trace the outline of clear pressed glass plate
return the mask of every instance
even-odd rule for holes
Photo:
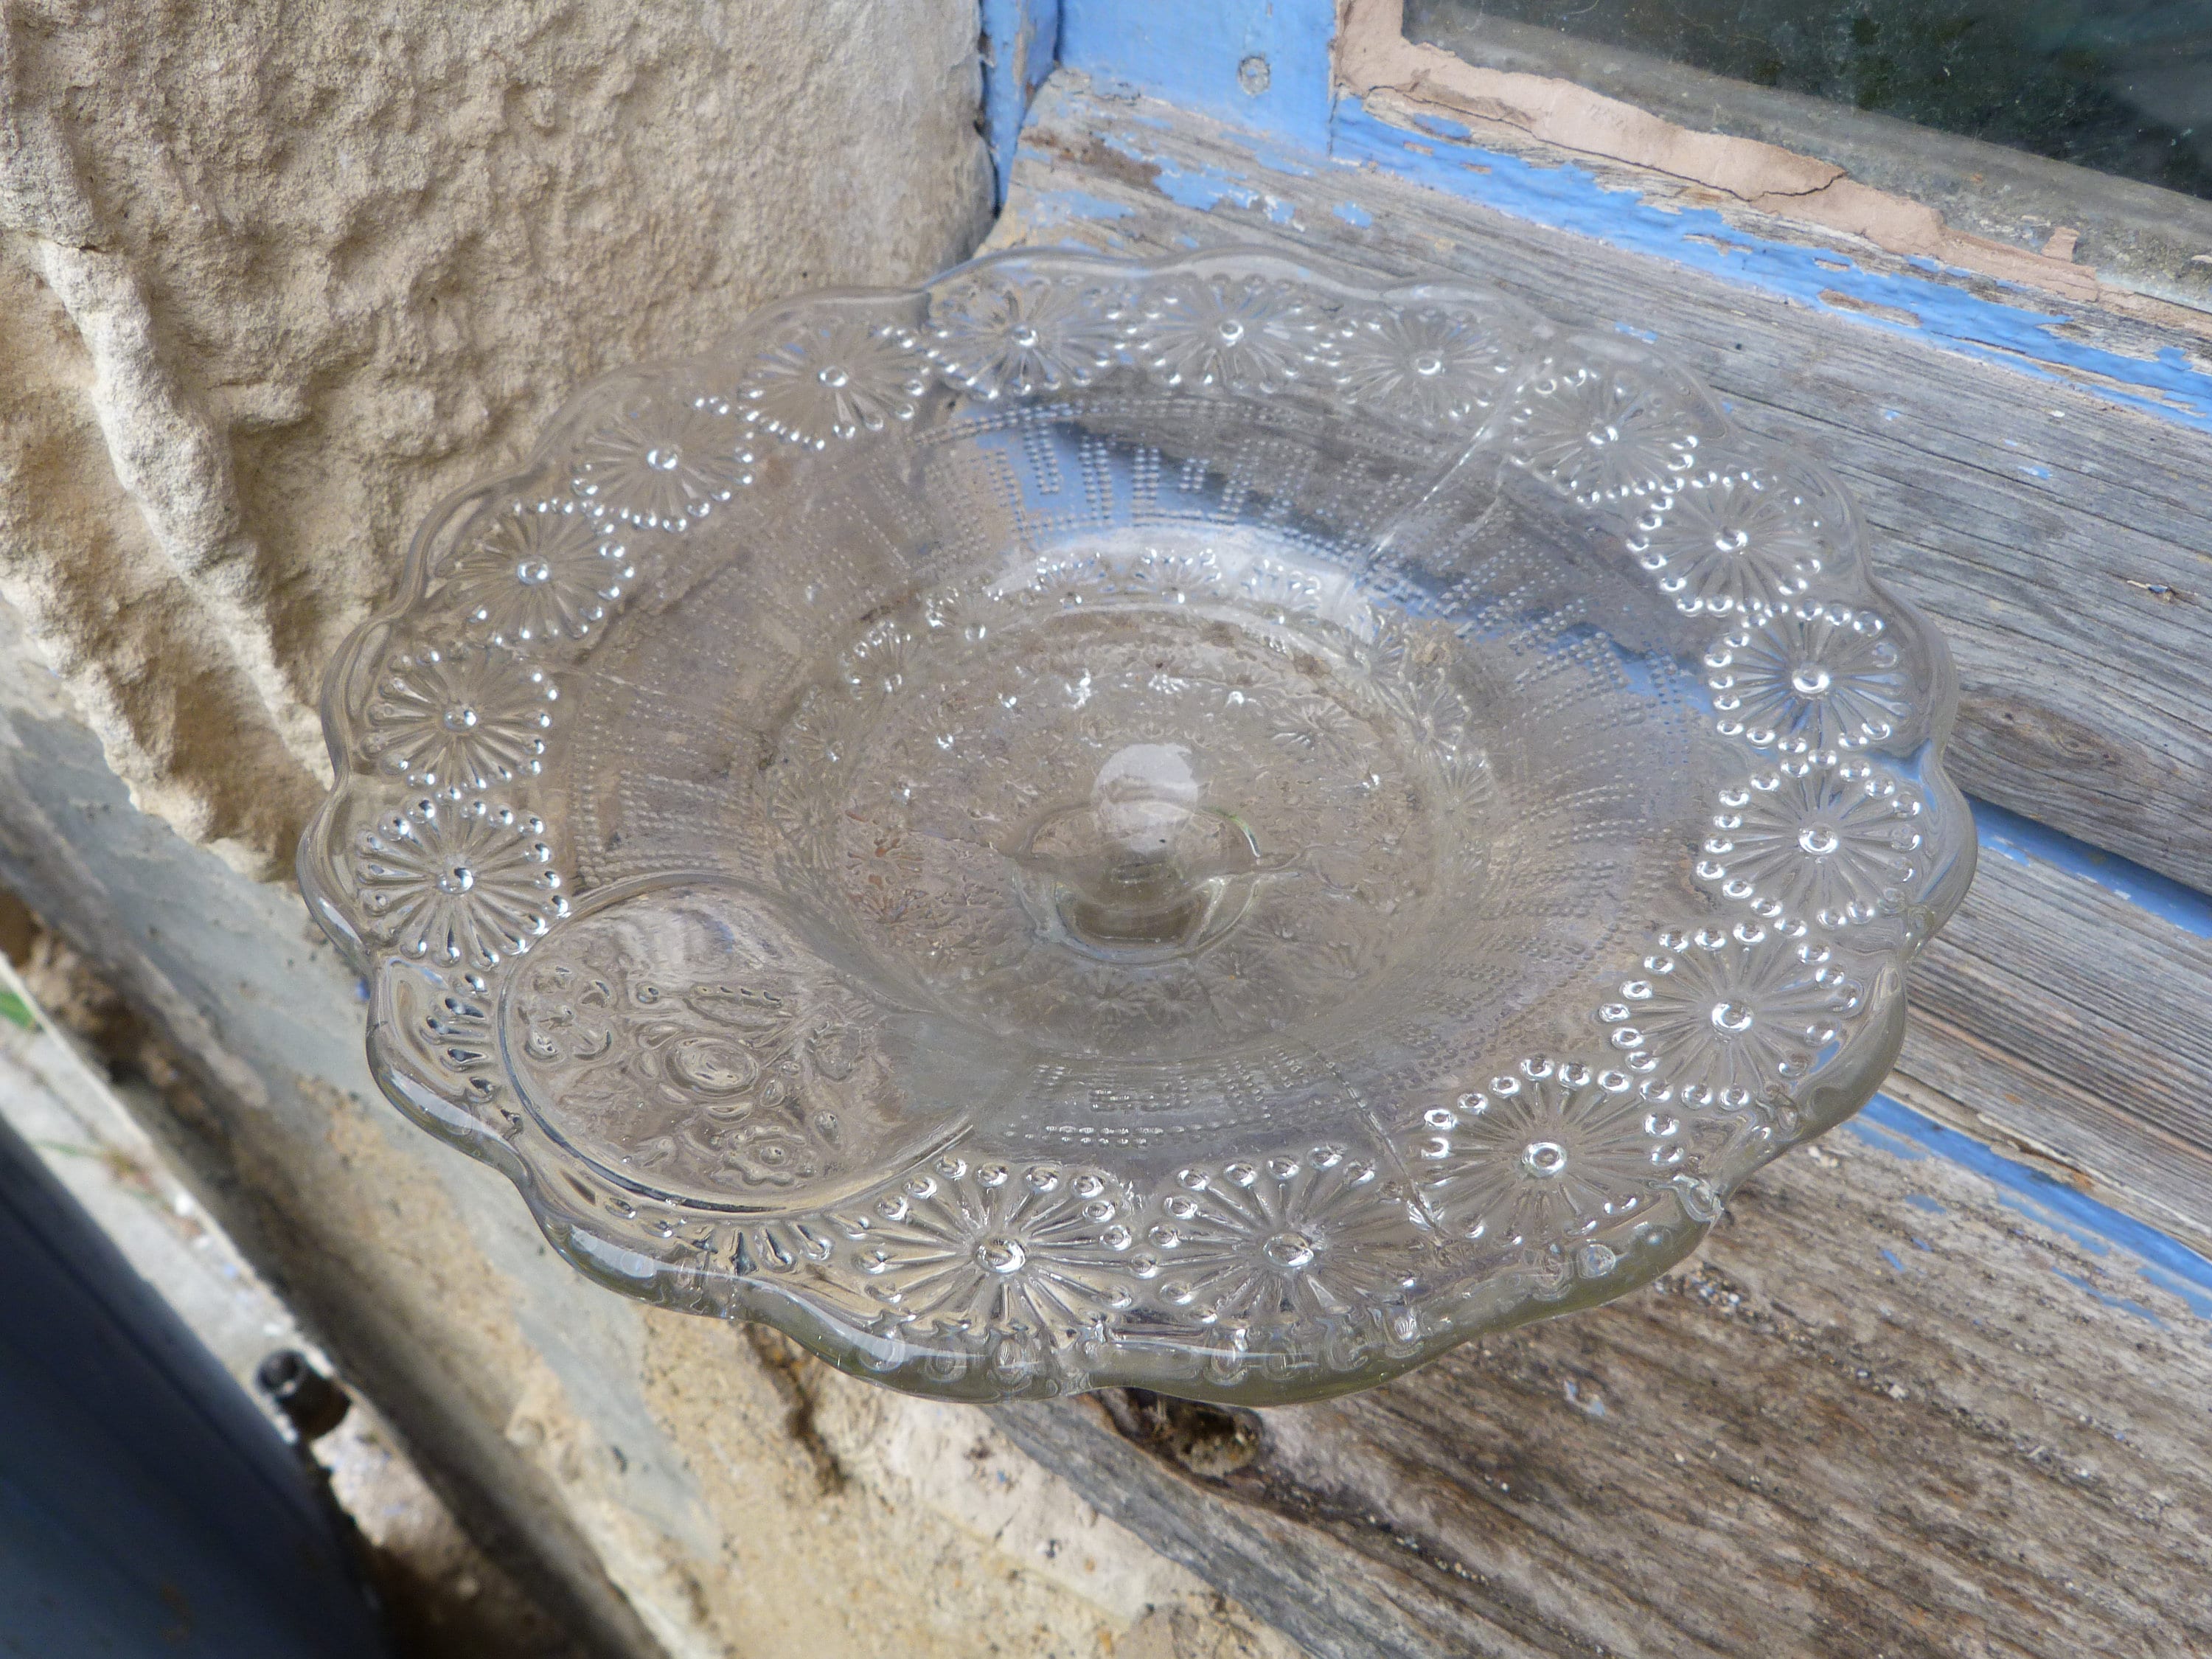
[[[374,1071],[403,1109],[510,1174],[558,1248],[599,1280],[668,1305],[771,1322],[848,1370],[928,1394],[993,1400],[1118,1383],[1263,1404],[1379,1382],[1476,1333],[1618,1296],[1682,1256],[1747,1171],[1862,1106],[1897,1049],[1905,966],[1971,879],[1971,820],[1938,763],[1956,692],[1941,639],[1869,573],[1852,503],[1807,456],[1743,434],[1680,369],[1618,338],[1567,334],[1492,292],[1451,284],[1372,289],[1342,274],[1235,250],[1146,266],[1045,252],[980,260],[918,291],[823,294],[757,315],[712,356],[621,373],[577,398],[521,472],[454,497],[420,532],[396,603],[356,634],[331,672],[324,712],[339,781],[300,853],[311,907],[368,978]]]

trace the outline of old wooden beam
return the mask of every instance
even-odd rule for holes
[[[1483,1340],[1383,1389],[1332,1403],[1256,1413],[1239,1446],[1202,1418],[1164,1435],[1121,1403],[1088,1399],[1005,1411],[1008,1432],[1105,1509],[1327,1659],[1462,1659],[1465,1655],[1774,1656],[2190,1656],[2212,1650],[2212,1287],[2161,1288],[2112,1239],[1881,1124],[1862,1122],[1753,1177],[1692,1265],[1604,1310]]]

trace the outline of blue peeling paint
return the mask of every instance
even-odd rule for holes
[[[1583,166],[1542,164],[1479,147],[1467,126],[1431,114],[1419,118],[1417,132],[1380,119],[1358,97],[1334,98],[1331,58],[1335,8],[1314,0],[986,0],[987,34],[993,15],[1057,15],[1059,58],[1105,92],[1140,93],[1219,118],[1267,141],[1252,149],[1254,167],[1304,176],[1328,164],[1373,167],[1517,216],[1708,272],[1867,326],[1915,334],[1976,358],[2054,381],[2204,431],[2212,431],[2212,375],[2173,346],[2145,359],[2104,349],[2060,332],[2072,320],[2052,298],[2010,284],[2021,303],[1990,299],[1934,277],[1960,275],[1922,255],[1904,261],[1908,272],[1869,272],[1843,252],[1766,240],[1730,225],[1717,210],[1654,206],[1635,187],[1607,185]],[[1251,176],[1162,174],[1161,187],[1174,201],[1207,210],[1224,201],[1250,209],[1264,193]],[[1372,222],[1367,210],[1348,203],[1335,211],[1352,223]]]
[[[1616,321],[1613,326],[1617,332],[1640,339],[1648,343],[1656,344],[1659,337],[1656,331],[1635,326],[1624,322]]]
[[[2142,1263],[2138,1266],[2139,1275],[2149,1283],[2181,1298],[2197,1313],[2212,1318],[2212,1298],[2207,1298],[2192,1287],[2187,1280],[2153,1263]]]
[[[1890,1249],[1884,1248],[1878,1250],[1878,1254],[1893,1269],[1901,1273],[1905,1271],[1903,1261]]]
[[[1154,186],[1172,202],[1202,211],[1211,211],[1224,200],[1246,210],[1259,204],[1261,193],[1245,179],[1215,167],[1183,168],[1119,137],[1107,136],[1101,140],[1106,147],[1152,170]]]
[[[1060,18],[1060,0],[980,0],[981,46],[983,72],[982,111],[984,136],[994,165],[996,204],[1005,204],[1020,131],[1032,96],[1055,65]]]
[[[2056,1277],[2080,1288],[2104,1304],[2126,1311],[2161,1328],[2166,1328],[2166,1322],[2143,1304],[2128,1298],[2112,1296],[2100,1290],[2086,1278],[2054,1268]]]
[[[1872,326],[1924,336],[1970,356],[2087,390],[2110,399],[2212,432],[2212,375],[2193,368],[2177,347],[2148,359],[2127,356],[2067,338],[2056,331],[2072,319],[2065,314],[1985,299],[1948,284],[1868,271],[1831,251],[1751,239],[1713,210],[1655,207],[1632,189],[1606,185],[1584,167],[1543,165],[1471,145],[1468,130],[1444,119],[1424,119],[1418,135],[1373,116],[1358,99],[1346,98],[1335,109],[1331,149],[1340,159],[1372,161],[1395,173],[1528,220],[1584,235],[1622,250],[1654,255]],[[1472,174],[1438,149],[1438,141],[1473,151],[1487,170]],[[1863,306],[1911,314],[1912,324],[1858,307]],[[1935,261],[1914,259],[1912,269],[1942,275]],[[1856,304],[1838,307],[1822,296],[1829,293]]]
[[[1354,202],[1346,201],[1336,204],[1333,210],[1336,216],[1356,228],[1364,228],[1372,226],[1373,216]]]
[[[2094,884],[2199,938],[2212,939],[2212,897],[2119,856],[2100,851],[2076,839],[1978,799],[1971,802],[1981,850],[2020,864],[2040,862]]]
[[[1072,222],[1101,222],[1131,216],[1134,210],[1125,204],[1109,201],[1079,189],[1064,189],[1036,191],[1028,198],[1030,222],[1033,228],[1052,228]]]
[[[1292,154],[1255,146],[1251,152],[1255,161],[1261,167],[1277,173],[1290,176],[1309,178],[1316,175],[1316,167],[1306,163],[1321,161],[1322,157],[1308,156],[1304,161],[1295,158]]]
[[[1333,90],[1334,6],[1311,0],[1066,0],[1059,33],[1060,62],[1089,75],[1102,91],[1138,91],[1254,131],[1288,138],[1305,149],[1325,151]]]
[[[2179,1297],[2200,1317],[2212,1319],[2212,1261],[2153,1228],[2032,1167],[2013,1161],[1972,1137],[1935,1122],[1886,1095],[1878,1095],[1848,1126],[1861,1139],[1895,1156],[1909,1158],[1938,1157],[1982,1176],[2000,1188],[2001,1202],[2039,1224],[2063,1232],[2094,1255],[2109,1258],[2116,1248],[2138,1259],[2140,1277]]]
[[[1271,222],[1281,225],[1293,225],[1297,205],[1291,201],[1283,198],[1269,197],[1267,200],[1267,216]]]
[[[2064,1233],[2079,1247],[2095,1257],[2108,1257],[2112,1254],[2109,1242],[2094,1233],[2042,1212],[2032,1203],[2016,1195],[2001,1194],[1997,1200],[2000,1206]]]
[[[1163,168],[1156,182],[1162,193],[1178,204],[1207,212],[1226,199],[1240,208],[1251,209],[1259,200],[1259,191],[1215,169],[1206,168],[1187,171],[1173,168]]]
[[[1948,1213],[1946,1207],[1929,1196],[1919,1194],[1907,1194],[1904,1201],[1909,1206],[1929,1213],[1942,1215]]]

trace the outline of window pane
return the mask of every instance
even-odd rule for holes
[[[1455,50],[1488,20],[1544,27],[1601,46],[1644,52],[1759,85],[1797,92],[2212,199],[2212,0],[1407,0],[1407,34]]]

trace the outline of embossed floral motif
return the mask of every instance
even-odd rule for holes
[[[603,937],[575,948],[550,947],[552,960],[534,960],[515,996],[513,1017],[520,1030],[516,1062],[568,1136],[593,1147],[619,1147],[623,1163],[647,1178],[719,1192],[787,1188],[836,1170],[848,1140],[867,1140],[886,1082],[872,1010],[831,982],[761,963],[730,966],[713,978]]]
[[[635,573],[614,527],[576,502],[516,504],[497,516],[458,555],[442,599],[494,643],[520,647],[562,638],[581,640],[602,623],[626,591]]]
[[[1723,790],[1696,870],[1700,878],[1718,883],[1726,896],[1753,902],[1765,915],[1799,916],[1832,930],[1863,922],[1905,904],[1918,878],[1923,803],[1917,789],[1865,763],[1824,764],[1801,776],[1767,770]]]
[[[510,1115],[501,1103],[503,1069],[493,1021],[495,995],[485,973],[443,963],[434,964],[426,959],[389,956],[375,968],[373,1000],[382,1017],[371,1022],[370,1054],[380,1072],[397,1061],[405,1065],[410,1079],[409,1097],[419,1103],[426,1093],[457,1105],[486,1121]]]
[[[1202,996],[1194,974],[1187,968],[1174,968],[1154,974],[1130,974],[1108,963],[1085,961],[1074,965],[1065,978],[1066,994],[1081,999],[1095,1029],[1094,1054],[1102,1058],[1139,1048],[1156,1032],[1173,1028],[1189,1012],[1194,998]],[[1024,940],[1005,939],[986,970],[1018,975]]]
[[[1188,274],[1165,278],[1140,297],[1132,343],[1139,362],[1173,386],[1218,386],[1235,392],[1274,392],[1301,378],[1323,353],[1322,314],[1302,291],[1287,283],[1263,277]]]
[[[1832,948],[1797,923],[1777,921],[1662,933],[1661,949],[1643,959],[1642,972],[1621,984],[1620,1000],[1602,1006],[1598,1013],[1630,1070],[1660,1075],[1677,1084],[1686,1103],[1741,1108],[1787,1096],[1843,1037],[1863,1002],[1863,990],[1833,963]]]
[[[994,599],[1010,599],[1018,604],[1075,611],[1109,596],[1113,587],[1113,572],[1103,556],[1087,551],[1039,559],[1026,570],[989,594]]]
[[[1362,1306],[1402,1297],[1417,1279],[1425,1240],[1403,1198],[1366,1162],[1325,1145],[1305,1152],[1182,1170],[1144,1237],[1146,1268],[1157,1264],[1157,1299],[1210,1323],[1291,1324],[1346,1314]]]
[[[1686,481],[1685,486],[1655,506],[1626,542],[1630,551],[1686,615],[1763,613],[1804,593],[1828,556],[1828,528],[1818,507],[1790,482],[1759,467],[1733,467]]]
[[[1912,688],[1881,617],[1868,612],[1815,602],[1786,607],[1728,635],[1706,656],[1707,679],[1721,733],[1790,756],[1838,749],[1846,750],[1887,741],[1911,715]]]
[[[1650,1103],[1626,1073],[1537,1057],[1447,1105],[1430,1109],[1413,1149],[1424,1200],[1453,1235],[1501,1249],[1582,1237],[1641,1212],[1680,1162],[1680,1121],[1664,1108]]]
[[[1132,1304],[1123,1260],[1133,1240],[1119,1190],[1097,1174],[1044,1163],[1024,1166],[947,1157],[878,1200],[860,1235],[856,1252],[872,1294],[908,1318],[981,1334],[1010,1334],[1054,1341],[1097,1329],[1113,1311]]]
[[[1358,733],[1346,707],[1335,699],[1316,694],[1282,703],[1271,738],[1286,749],[1304,752],[1341,753],[1356,743]]]
[[[747,419],[783,439],[818,450],[832,439],[850,440],[912,419],[926,388],[913,348],[889,330],[865,318],[848,314],[798,327],[791,337],[762,351],[749,367],[738,400]]]
[[[897,692],[921,644],[915,635],[896,620],[887,618],[872,626],[846,650],[840,659],[840,677],[853,691],[875,690],[887,696]]]
[[[377,683],[364,712],[368,729],[361,748],[384,769],[401,775],[417,787],[454,793],[487,789],[539,773],[557,692],[549,675],[501,647],[423,647],[393,657]]]
[[[372,1055],[404,1055],[418,1062],[410,1081],[446,1099],[460,1101],[477,1111],[500,1093],[500,1041],[491,1024],[495,994],[483,971],[429,960],[426,957],[387,957],[374,969],[372,999],[383,1017],[372,1022]]]
[[[678,531],[732,498],[737,489],[751,483],[753,454],[745,446],[744,427],[726,401],[702,394],[686,400],[647,400],[614,414],[580,442],[572,469],[572,488],[620,520]]]
[[[1103,605],[1151,602],[1179,605],[1221,594],[1226,577],[1213,550],[1149,547],[1133,553],[1088,551],[1037,560],[1016,576],[981,597],[983,602],[1042,605],[1071,611]],[[933,595],[927,603],[937,607],[951,606],[946,617],[967,601],[957,594]]]
[[[1320,615],[1325,603],[1322,579],[1312,570],[1289,565],[1273,558],[1262,557],[1252,560],[1242,571],[1237,586],[1241,599],[1267,622],[1279,625],[1291,617]]]
[[[1465,740],[1472,714],[1466,699],[1452,683],[1445,664],[1409,663],[1405,675],[1389,688],[1422,737],[1443,749],[1450,749]]]
[[[1176,605],[1218,595],[1224,586],[1224,575],[1216,554],[1210,549],[1191,551],[1150,547],[1129,563],[1120,586],[1127,592],[1146,599]]]
[[[1427,427],[1465,425],[1503,392],[1514,358],[1498,331],[1478,315],[1439,307],[1410,311],[1391,310],[1361,315],[1345,331],[1334,368],[1334,383],[1351,398]]]
[[[314,904],[369,975],[374,1073],[418,1109],[504,1133],[532,1207],[657,1296],[769,1317],[836,1363],[912,1389],[970,1399],[1129,1383],[1279,1402],[1362,1383],[1570,1291],[1590,1301],[1659,1270],[1764,1158],[1849,1109],[1881,1054],[1911,953],[1954,896],[1966,844],[1938,752],[1950,678],[1908,609],[1869,588],[1850,507],[1815,462],[1738,436],[1694,385],[1624,344],[1559,336],[1508,300],[1449,286],[1359,294],[1280,264],[1216,256],[1123,269],[1041,252],[974,267],[911,294],[782,306],[712,359],[598,388],[559,421],[523,492],[475,493],[427,538],[441,555],[350,648],[330,705],[348,776],[302,868]],[[1481,433],[1510,512],[1431,513],[1423,457]],[[1619,946],[1621,908],[1720,924]],[[548,840],[590,891],[568,912]],[[1680,913],[1645,907],[1688,878]]]
[[[956,384],[987,399],[1059,392],[1086,386],[1115,362],[1124,331],[1120,297],[1083,276],[964,281],[935,301],[922,338],[925,353]]]
[[[441,991],[431,998],[422,1016],[422,1035],[441,1067],[472,1078],[480,1090],[488,1091],[495,1085],[483,1074],[497,1066],[496,1040],[492,1025],[492,998],[485,977],[471,969],[452,972]]]
[[[1628,497],[1666,496],[1692,476],[1699,440],[1696,422],[1668,389],[1589,365],[1547,364],[1528,381],[1507,420],[1510,459],[1588,505]]]
[[[527,949],[568,908],[539,820],[498,806],[422,801],[358,834],[350,861],[361,909],[378,935],[408,956],[474,967],[488,967]]]

